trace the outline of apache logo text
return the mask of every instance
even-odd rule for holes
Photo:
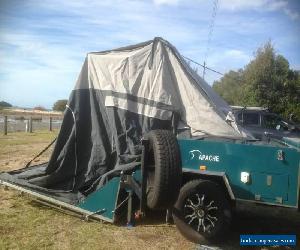
[[[191,160],[195,158],[199,158],[197,159],[205,161],[220,162],[218,161],[220,160],[218,155],[212,155],[202,154],[201,151],[197,150],[193,150],[188,153],[191,155]]]

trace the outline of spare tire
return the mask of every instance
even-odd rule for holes
[[[165,130],[153,130],[143,137],[149,141],[149,148],[145,162],[147,185],[146,189],[147,197],[147,206],[152,209],[166,209],[173,206],[177,199],[180,190],[182,173],[180,155],[179,147],[176,138],[171,131]]]

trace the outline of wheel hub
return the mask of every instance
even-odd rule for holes
[[[201,208],[197,207],[199,208],[196,208],[195,212],[198,218],[203,218],[205,215],[205,211]]]
[[[186,201],[185,208],[186,212],[185,213],[185,217],[187,224],[191,225],[191,226],[200,233],[201,227],[204,232],[210,232],[215,226],[218,220],[217,215],[216,217],[216,212],[218,208],[219,207],[215,206],[215,201],[210,199],[206,197],[205,197],[204,193],[200,198],[199,194],[195,194],[194,197],[189,197]]]

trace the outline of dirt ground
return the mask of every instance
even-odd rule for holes
[[[79,218],[48,207],[39,203],[33,198],[13,190],[0,187],[0,249],[120,249],[240,249],[239,242],[239,234],[296,234],[299,243],[300,237],[300,214],[289,210],[281,209],[275,209],[258,206],[239,205],[235,214],[231,232],[225,242],[215,245],[206,247],[193,244],[183,238],[173,225],[168,225],[162,220],[163,216],[156,216],[130,229],[123,226],[117,226],[106,223],[84,221]],[[17,169],[23,166],[30,160],[56,136],[58,132],[46,132],[41,131],[30,134],[22,133],[13,133],[6,136],[0,136],[0,172]],[[34,163],[41,163],[47,161],[51,152],[50,150]],[[242,249],[291,249],[289,248],[263,248],[254,247]]]

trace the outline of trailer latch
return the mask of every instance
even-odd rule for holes
[[[278,150],[277,153],[277,160],[282,161],[284,160],[284,154],[283,150]]]
[[[105,211],[106,213],[106,209],[104,208],[105,209],[101,209],[94,212],[90,214],[84,216],[84,220],[87,221],[88,221],[90,216],[92,216],[96,214],[100,215],[104,213]]]

